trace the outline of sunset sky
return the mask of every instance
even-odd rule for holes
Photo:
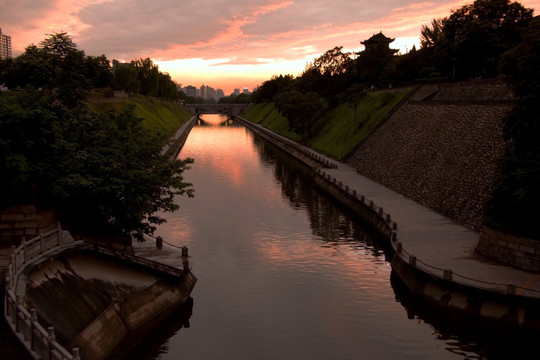
[[[160,71],[169,73],[173,80],[183,85],[207,85],[224,90],[227,96],[236,88],[253,88],[275,75],[283,74],[300,75],[307,63],[335,46],[343,46],[345,51],[359,51],[363,49],[360,42],[381,31],[387,36],[396,39],[391,45],[405,54],[415,43],[418,48],[421,25],[430,23],[432,19],[450,15],[451,10],[474,1],[452,0],[375,0],[252,0],[248,1],[212,0],[0,0],[0,26],[3,34],[11,36],[14,57],[20,55],[29,44],[37,44],[49,34],[57,32],[67,32],[82,51],[89,55],[104,55],[111,60],[127,61],[149,57],[159,66]],[[540,8],[540,0],[519,1],[525,7]]]

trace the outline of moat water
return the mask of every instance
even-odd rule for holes
[[[187,246],[198,282],[192,294],[193,301],[182,314],[173,316],[153,336],[147,353],[138,353],[144,359],[283,359],[297,360],[394,359],[479,359],[519,358],[529,350],[521,335],[431,308],[409,294],[392,272],[382,241],[360,219],[329,197],[313,183],[308,169],[271,145],[258,138],[247,129],[220,115],[203,115],[203,121],[193,128],[179,156],[196,159],[191,169],[185,173],[185,180],[193,184],[195,198],[179,197],[181,210],[165,215],[168,221],[155,232],[165,239],[163,249],[157,250],[151,241],[136,245],[138,254],[180,267],[180,246]]]

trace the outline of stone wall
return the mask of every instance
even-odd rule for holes
[[[483,227],[480,235],[480,239],[476,249],[481,254],[489,258],[527,271],[540,272],[540,242],[536,240],[519,237],[493,230],[487,227]]]
[[[358,169],[359,173],[398,192],[468,228],[480,232],[484,206],[491,193],[498,160],[503,153],[505,145],[502,129],[502,119],[512,109],[514,101],[511,90],[504,81],[493,80],[446,84],[433,84],[421,86],[376,132],[372,134],[348,160],[348,164]]]
[[[48,210],[38,211],[35,205],[20,205],[8,208],[0,212],[0,246],[3,247],[9,245],[18,245],[24,236],[28,240],[38,235],[40,230],[46,232],[52,229],[56,226],[56,220],[54,210]]]

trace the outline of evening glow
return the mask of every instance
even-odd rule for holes
[[[451,11],[474,1],[454,0],[417,1],[413,0],[390,0],[382,2],[339,0],[335,1],[305,0],[256,0],[243,3],[219,0],[153,0],[82,0],[75,2],[67,0],[2,0],[0,4],[0,26],[3,34],[11,36],[14,56],[20,55],[28,45],[40,43],[48,34],[66,31],[86,54],[97,56],[103,54],[110,60],[128,61],[148,57],[179,84],[199,87],[205,85],[223,89],[228,96],[234,89],[246,87],[250,90],[275,75],[300,75],[309,62],[336,46],[343,46],[344,51],[358,52],[364,49],[360,42],[381,31],[387,36],[396,39],[390,46],[405,54],[415,45],[418,49],[421,26],[430,23],[432,19],[449,16]],[[540,6],[540,0],[518,1],[524,6],[536,9]]]

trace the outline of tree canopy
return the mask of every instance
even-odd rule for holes
[[[54,90],[57,97],[67,105],[74,106],[76,102],[85,96],[85,91],[95,88],[107,88],[172,100],[178,99],[178,91],[175,83],[168,74],[160,72],[157,66],[149,58],[137,59],[127,63],[121,63],[117,60],[109,61],[105,55],[96,56],[87,56],[84,51],[79,50],[67,32],[49,34],[38,46],[32,44],[26,48],[24,53],[14,59],[0,60],[0,78],[10,88],[23,88],[30,87]]]
[[[155,226],[164,220],[155,214],[164,211],[175,211],[178,207],[173,200],[175,195],[191,194],[190,184],[184,182],[182,175],[192,161],[173,159],[161,153],[163,142],[161,136],[142,126],[141,119],[134,116],[133,109],[128,107],[121,113],[96,114],[81,106],[70,109],[55,101],[48,93],[40,91],[26,91],[0,95],[0,185],[3,190],[0,195],[0,201],[3,205],[30,202],[35,202],[41,207],[54,207],[60,219],[84,232],[110,232],[135,235],[154,232]]]
[[[509,76],[513,85],[518,98],[516,106],[505,119],[504,133],[509,145],[502,159],[492,199],[488,205],[486,223],[491,226],[509,232],[538,239],[540,239],[540,232],[536,224],[536,213],[530,210],[535,208],[540,200],[540,189],[538,181],[540,177],[540,122],[539,118],[540,108],[540,18],[536,17],[531,22],[522,42],[518,46],[506,53],[502,60],[502,68]]]
[[[50,35],[37,46],[31,45],[17,58],[0,61],[0,77],[13,87],[16,83],[27,90],[0,93],[0,203],[2,207],[24,203],[34,203],[43,208],[54,208],[59,219],[82,233],[112,233],[135,236],[141,240],[143,234],[152,234],[156,225],[164,221],[159,213],[179,209],[173,200],[176,195],[192,195],[191,184],[183,181],[183,172],[190,167],[191,159],[172,159],[161,152],[164,141],[161,135],[143,126],[142,119],[135,117],[133,107],[125,107],[122,112],[94,113],[81,103],[86,91],[93,87],[110,87],[170,99],[177,98],[176,85],[167,74],[162,74],[150,59],[140,59],[127,64],[114,63],[113,68],[105,56],[92,57],[79,50],[66,32]]]

